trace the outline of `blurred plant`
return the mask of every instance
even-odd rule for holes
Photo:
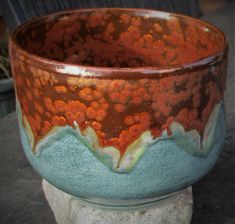
[[[0,79],[9,78],[11,78],[10,70],[10,66],[8,54],[8,40],[9,36],[8,32],[4,32],[1,37],[0,40]]]

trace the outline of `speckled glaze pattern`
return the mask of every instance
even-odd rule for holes
[[[207,23],[185,16],[156,11],[132,9],[94,9],[63,12],[35,19],[20,26],[11,36],[10,47],[11,64],[14,77],[17,96],[21,136],[25,152],[32,164],[41,175],[58,187],[74,195],[84,197],[124,199],[154,197],[172,192],[194,182],[208,170],[216,160],[224,139],[224,121],[223,96],[225,88],[228,46],[224,34],[218,29]],[[159,168],[163,162],[168,164],[166,168]],[[183,172],[182,167],[191,173]],[[95,181],[94,189],[90,185]],[[99,188],[103,189],[102,195]],[[49,168],[47,173],[45,167]]]

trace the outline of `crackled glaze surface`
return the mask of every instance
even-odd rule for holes
[[[116,9],[100,9],[98,10],[81,10],[59,13],[33,20],[19,27],[12,35],[10,45],[10,53],[18,103],[20,122],[24,132],[28,137],[28,144],[36,158],[52,147],[54,141],[59,143],[65,136],[72,136],[78,140],[77,149],[84,147],[113,171],[122,173],[133,172],[144,155],[151,147],[157,149],[157,145],[173,141],[175,148],[179,148],[194,157],[206,158],[214,148],[215,135],[219,124],[224,120],[218,118],[223,116],[223,95],[225,87],[227,59],[227,45],[225,37],[221,31],[209,24],[184,16],[148,10]],[[70,150],[68,144],[63,146],[66,150]]]

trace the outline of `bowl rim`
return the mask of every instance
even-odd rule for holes
[[[227,37],[223,31],[214,25],[210,23],[203,20],[186,15],[159,10],[139,8],[84,8],[80,9],[70,9],[32,18],[28,20],[20,25],[10,34],[9,43],[9,49],[14,48],[25,58],[30,58],[30,61],[35,64],[42,68],[59,73],[70,75],[81,76],[85,76],[99,78],[110,77],[113,73],[117,74],[117,77],[123,78],[128,77],[134,79],[144,75],[145,78],[152,77],[158,77],[167,76],[171,73],[176,73],[180,74],[184,72],[195,70],[199,70],[213,65],[221,61],[227,57],[228,51],[228,41]],[[45,19],[56,17],[65,14],[71,14],[83,12],[93,12],[91,11],[99,12],[106,11],[143,12],[147,15],[153,13],[157,13],[167,17],[171,16],[181,18],[192,20],[204,26],[213,30],[221,35],[223,39],[223,49],[205,57],[198,59],[188,63],[160,66],[152,66],[130,67],[108,67],[90,66],[79,64],[74,64],[62,62],[56,60],[50,59],[31,53],[26,50],[18,43],[17,38],[18,33],[23,29],[31,24],[41,21]]]

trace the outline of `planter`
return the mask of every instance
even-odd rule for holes
[[[22,144],[28,159],[39,174],[59,189],[93,204],[115,208],[137,207],[152,204],[196,182],[211,169],[220,154],[225,136],[225,124],[223,98],[225,86],[228,47],[224,34],[217,28],[205,22],[181,15],[149,10],[127,9],[92,9],[62,12],[34,19],[18,27],[11,37],[10,44],[11,64],[16,84],[18,114]]]
[[[14,111],[15,109],[15,97],[13,84],[13,80],[11,79],[2,79],[4,80],[0,80],[0,118]]]

